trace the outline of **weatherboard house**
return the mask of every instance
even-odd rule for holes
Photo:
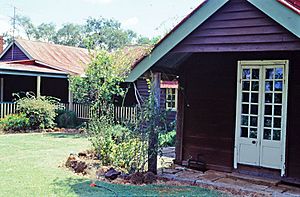
[[[69,90],[69,84],[68,77],[71,75],[75,75],[84,76],[85,71],[91,59],[90,54],[87,49],[60,45],[37,41],[33,41],[21,39],[16,39],[2,51],[0,51],[0,103],[11,103],[14,99],[14,93],[21,93],[32,92],[36,95],[52,96],[60,99],[62,103],[72,103],[72,96]],[[161,91],[163,96],[161,98],[161,107],[167,110],[167,114],[168,122],[172,122],[175,119],[177,102],[176,96],[177,92],[177,81],[170,81],[166,80],[161,82]],[[148,86],[144,77],[141,77],[135,82],[138,93],[142,99],[146,99],[149,95]],[[127,106],[133,106],[138,103],[133,89],[130,89],[125,104]],[[140,47],[134,47],[135,53],[136,53],[133,58],[139,59],[144,54]],[[3,38],[0,36],[0,49],[3,50]],[[5,110],[0,105],[0,113],[2,118]],[[121,101],[119,104],[123,104]]]
[[[185,164],[192,160],[205,164],[206,168],[230,172],[248,173],[254,175],[271,176],[281,180],[300,184],[300,57],[300,14],[298,1],[268,0],[207,0],[199,6],[158,43],[149,56],[142,59],[134,68],[127,79],[130,83],[148,71],[173,74],[179,76],[179,85],[177,115],[176,163]]]

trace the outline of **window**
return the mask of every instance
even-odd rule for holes
[[[177,107],[177,89],[175,88],[166,88],[166,110],[169,110],[176,111]]]

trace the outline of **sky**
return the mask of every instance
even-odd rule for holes
[[[122,23],[123,28],[127,29],[131,29],[140,34],[151,38],[158,35],[163,35],[166,33],[203,1],[204,0],[0,0],[0,34],[12,28],[9,22],[10,19],[13,15],[13,6],[17,7],[16,12],[17,14],[30,17],[34,24],[37,25],[41,23],[48,23],[52,22],[59,27],[65,23],[74,23],[83,24],[88,17],[95,17],[114,18]]]

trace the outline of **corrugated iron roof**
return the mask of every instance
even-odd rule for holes
[[[36,65],[32,65],[20,63],[0,62],[0,70],[8,70],[19,71],[34,72],[43,73],[56,74],[67,75],[68,73],[60,71],[45,67]]]
[[[86,67],[88,63],[90,63],[91,58],[87,49],[76,47],[66,46],[48,43],[36,41],[32,41],[21,39],[16,39],[15,41],[20,47],[29,57],[31,59],[37,60],[40,63],[71,74],[83,74]]]

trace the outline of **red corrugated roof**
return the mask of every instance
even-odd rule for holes
[[[83,74],[85,69],[87,65],[91,59],[88,50],[83,48],[73,47],[54,44],[36,41],[32,41],[21,39],[16,39],[16,43],[20,45],[23,51],[24,49],[27,54],[31,56],[31,58],[40,62],[41,63],[68,73],[73,74]]]
[[[34,72],[44,73],[55,74],[67,75],[67,73],[60,71],[49,68],[48,68],[34,64],[33,65],[20,63],[2,62],[0,64],[0,69],[9,70],[17,71]]]

